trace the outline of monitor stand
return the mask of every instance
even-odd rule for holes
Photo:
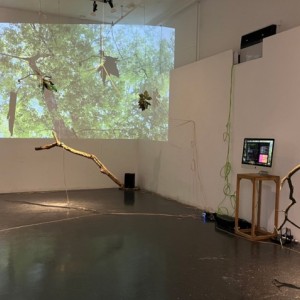
[[[266,176],[269,175],[268,171],[265,171],[261,170],[257,173],[262,176]]]

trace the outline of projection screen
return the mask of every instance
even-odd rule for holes
[[[53,130],[62,138],[117,139],[136,139],[143,138],[155,140],[166,140],[168,128],[169,90],[169,74],[174,66],[174,53],[175,31],[171,28],[150,26],[83,24],[19,24],[1,23],[0,28],[0,70],[1,74],[0,97],[0,138],[51,138]],[[138,106],[139,94],[146,91],[151,95],[150,106],[143,111]]]

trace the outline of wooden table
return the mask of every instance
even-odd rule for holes
[[[278,214],[279,204],[280,182],[280,177],[273,175],[268,175],[257,173],[248,173],[244,174],[237,174],[236,200],[235,217],[235,233],[253,241],[262,240],[268,239],[276,235],[276,228],[278,228]],[[269,232],[261,229],[260,224],[261,205],[262,183],[264,181],[274,181],[276,190],[275,193],[274,205],[275,209],[274,216],[274,232]],[[240,198],[240,183],[242,179],[250,180],[252,183],[252,206],[251,229],[243,229],[239,228],[238,223],[239,218]],[[257,205],[257,212],[256,209],[256,203]]]

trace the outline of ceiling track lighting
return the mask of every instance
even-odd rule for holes
[[[106,3],[108,3],[111,8],[112,8],[114,7],[113,2],[113,0],[96,0],[94,1],[93,2],[93,12],[95,13],[97,10],[97,2]]]
[[[111,8],[115,7],[113,5],[113,4],[112,0],[103,0],[104,3],[108,3]]]
[[[94,14],[97,10],[97,6],[98,6],[95,0],[93,3],[93,12]]]

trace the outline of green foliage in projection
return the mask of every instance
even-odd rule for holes
[[[174,55],[174,31],[170,29],[144,26],[61,24],[1,24],[0,29],[0,67],[1,76],[0,97],[0,137],[10,137],[7,121],[7,116],[9,109],[9,95],[12,91],[17,94],[13,136],[22,138],[37,137],[51,137],[54,129],[61,138],[144,138],[162,140],[167,139],[169,95],[169,74],[173,67]],[[152,99],[151,107],[144,111],[139,110],[139,94],[147,90]],[[43,85],[45,78],[53,83],[47,87]]]

